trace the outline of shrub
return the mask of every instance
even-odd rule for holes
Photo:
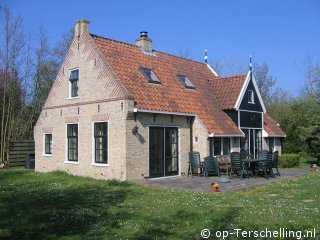
[[[299,158],[300,160],[299,154],[284,154],[280,156],[279,157],[279,165],[284,168],[290,168],[299,166]]]

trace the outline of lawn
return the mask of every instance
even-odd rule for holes
[[[72,176],[59,172],[42,174],[20,169],[0,170],[0,239],[140,239],[201,239],[200,235],[201,229],[206,228],[211,230],[211,239],[215,239],[216,231],[231,230],[238,228],[244,230],[278,230],[283,227],[289,230],[316,230],[317,237],[312,239],[320,239],[320,193],[319,188],[320,178],[319,173],[308,175],[288,181],[285,180],[262,186],[245,189],[238,191],[221,193],[199,192],[159,188],[151,186],[144,186],[126,182],[108,181],[102,181]],[[234,235],[226,239],[237,239]]]

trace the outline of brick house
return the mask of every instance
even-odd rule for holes
[[[147,177],[163,177],[187,173],[189,150],[199,151],[202,157],[209,155],[222,155],[244,148],[255,157],[260,149],[278,150],[281,154],[281,142],[285,135],[276,122],[268,116],[251,71],[244,75],[225,77],[219,77],[209,65],[157,51],[152,48],[152,41],[144,31],[134,45],[91,34],[88,31],[89,21],[80,19],[76,24],[74,38],[35,127],[36,159],[36,171],[43,172],[58,170],[66,171],[72,174],[102,179],[137,180]]]

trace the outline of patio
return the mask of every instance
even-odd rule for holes
[[[172,177],[164,178],[156,178],[148,180],[141,182],[143,184],[153,185],[168,188],[179,188],[196,191],[210,191],[210,184],[214,182],[220,185],[219,191],[222,192],[237,190],[249,187],[254,186],[270,183],[275,181],[279,181],[304,175],[310,173],[310,170],[306,168],[291,168],[289,169],[279,169],[281,176],[275,176],[275,178],[270,177],[267,179],[263,177],[249,178],[245,178],[241,180],[240,176],[231,178],[229,183],[220,183],[219,181],[224,175],[220,177],[207,177],[207,178],[196,176],[191,177],[183,176]]]

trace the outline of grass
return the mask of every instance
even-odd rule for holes
[[[42,174],[20,169],[0,170],[0,239],[138,239],[201,239],[200,234],[201,229],[206,228],[210,229],[212,234],[218,230],[231,230],[238,228],[245,230],[262,230],[266,228],[277,231],[280,227],[290,230],[310,230],[315,228],[318,238],[320,230],[319,218],[320,214],[320,193],[319,189],[320,177],[318,173],[304,176],[286,181],[275,182],[262,186],[245,189],[238,191],[221,193],[197,192],[173,189],[166,189],[149,186],[144,186],[126,182],[108,181],[102,181],[72,176],[59,172]],[[233,235],[227,239],[237,239]]]

